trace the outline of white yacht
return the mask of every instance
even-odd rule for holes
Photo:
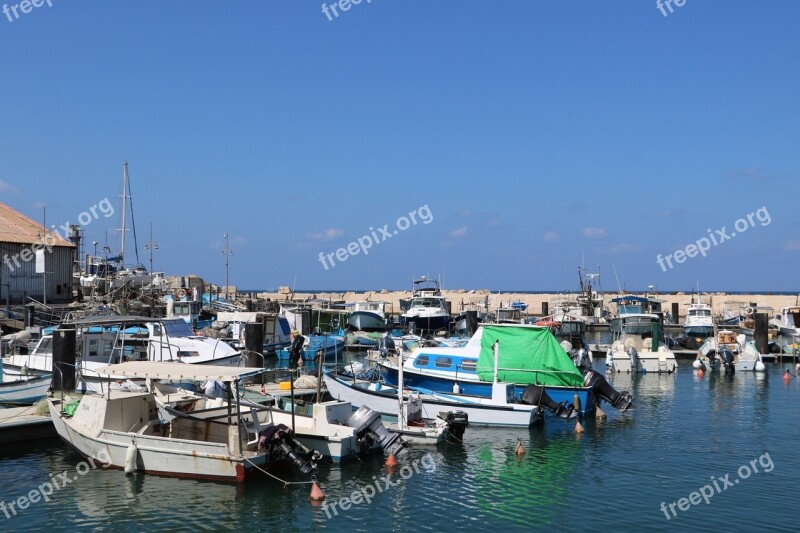
[[[705,303],[699,302],[689,304],[689,306],[683,326],[685,336],[690,337],[699,337],[704,338],[712,335],[714,326],[711,306]]]

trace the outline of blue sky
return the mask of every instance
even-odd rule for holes
[[[665,18],[651,0],[632,2],[486,2],[366,0],[330,21],[318,1],[150,2],[53,0],[12,21],[0,13],[0,200],[39,220],[44,203],[49,223],[63,225],[107,196],[118,205],[123,161],[129,162],[140,248],[152,222],[159,247],[154,266],[173,274],[196,273],[216,282],[224,281],[223,233],[231,234],[231,283],[247,289],[296,284],[298,288],[361,289],[406,288],[418,274],[443,275],[446,287],[528,290],[575,289],[581,260],[593,271],[600,264],[605,288],[617,288],[613,270],[627,289],[689,290],[699,281],[702,289],[798,291],[800,159],[800,61],[800,3],[789,0],[767,2],[690,0]],[[426,205],[433,217],[325,270],[319,258],[385,225],[395,229],[398,218]],[[664,269],[655,260],[697,241],[763,207],[770,216],[701,255]],[[94,220],[86,228],[87,240],[118,240],[118,218]]]

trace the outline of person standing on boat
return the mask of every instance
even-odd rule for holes
[[[305,338],[301,335],[297,329],[293,329],[291,332],[292,343],[289,350],[290,357],[289,355],[290,368],[294,369],[297,368],[301,368],[303,364],[303,349]]]

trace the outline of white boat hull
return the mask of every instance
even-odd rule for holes
[[[86,422],[87,413],[97,407],[94,398],[87,396],[82,399],[76,415],[69,419],[60,413],[60,404],[48,399],[50,413],[56,430],[61,438],[81,455],[107,467],[121,469],[125,468],[127,451],[133,442],[136,447],[135,469],[146,473],[176,477],[224,481],[244,481],[246,475],[256,465],[263,468],[267,458],[264,454],[232,455],[228,443],[207,442],[142,434],[147,427],[139,428],[135,431],[115,431],[102,428],[93,432],[92,424]],[[102,424],[104,420],[98,420],[97,425]]]
[[[439,395],[435,398],[428,395],[421,395],[423,404],[422,410],[424,418],[435,419],[440,412],[451,410],[460,410],[467,414],[470,425],[481,426],[516,427],[528,427],[534,424],[539,418],[539,412],[536,406],[518,404],[492,405],[449,401],[444,398],[457,398],[449,395]],[[329,392],[334,398],[349,402],[355,407],[365,405],[377,412],[389,416],[397,416],[398,408],[398,400],[396,396],[392,397],[380,393],[350,386],[341,379],[324,373],[324,379]]]

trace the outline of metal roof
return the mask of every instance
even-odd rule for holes
[[[240,379],[259,375],[264,373],[267,369],[252,367],[235,367],[167,362],[131,361],[119,364],[111,365],[97,369],[97,373],[103,376],[123,376],[128,378],[172,380],[180,380],[187,379],[199,381],[236,381]]]
[[[0,202],[0,243],[33,244],[42,243],[43,226],[35,221],[4,204]],[[47,243],[52,246],[69,247],[75,247],[72,243],[62,238],[57,231],[48,231]]]

